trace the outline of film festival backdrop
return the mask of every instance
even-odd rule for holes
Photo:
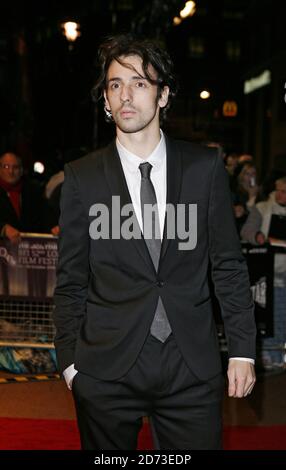
[[[23,234],[19,244],[13,244],[4,238],[0,238],[0,369],[1,367],[1,352],[5,346],[5,354],[9,353],[9,366],[6,357],[4,367],[18,370],[11,358],[11,348],[25,347],[36,350],[45,348],[51,352],[53,348],[54,327],[52,318],[53,304],[53,293],[56,280],[56,267],[58,254],[57,247],[57,238],[50,235],[43,235]],[[248,264],[252,292],[255,303],[255,314],[259,337],[271,336],[273,331],[273,249],[268,245],[256,247],[246,244],[242,248]],[[214,310],[219,336],[223,351],[226,346],[218,301],[213,297]]]

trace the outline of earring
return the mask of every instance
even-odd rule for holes
[[[108,119],[112,119],[112,114],[110,110],[109,111],[105,105],[104,107],[104,111],[106,115],[106,116]]]

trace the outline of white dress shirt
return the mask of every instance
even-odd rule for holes
[[[161,239],[162,240],[163,236],[164,222],[166,207],[166,194],[167,186],[166,179],[167,175],[166,166],[166,144],[164,134],[160,130],[161,136],[159,143],[147,159],[143,159],[134,154],[129,151],[116,139],[116,144],[122,166],[133,206],[141,230],[142,232],[142,218],[140,194],[141,178],[141,173],[139,167],[140,163],[149,162],[152,166],[150,177],[153,184],[156,196],[158,208]]]
[[[161,241],[163,236],[165,212],[166,208],[167,180],[166,159],[166,142],[163,132],[160,130],[161,137],[159,143],[146,160],[127,150],[116,138],[116,145],[124,173],[133,206],[141,230],[142,232],[142,219],[140,193],[141,179],[141,173],[139,167],[140,164],[144,162],[149,162],[152,166],[150,177],[154,187],[158,206]],[[71,389],[73,379],[77,372],[72,363],[63,373],[63,374],[69,389]],[[229,358],[254,363],[254,360],[247,358],[237,357],[239,358]]]

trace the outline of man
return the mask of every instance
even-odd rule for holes
[[[45,232],[44,209],[44,201],[39,187],[34,183],[23,177],[23,169],[22,162],[19,156],[12,152],[6,152],[0,156],[0,234],[6,237],[13,242],[20,241],[20,232]]]
[[[171,140],[159,130],[160,115],[165,113],[175,92],[171,61],[167,54],[148,42],[134,40],[127,35],[109,39],[100,49],[101,75],[95,88],[103,90],[106,115],[115,122],[117,139],[106,148],[66,166],[61,205],[58,279],[55,294],[56,347],[59,367],[74,395],[83,449],[135,449],[143,416],[150,415],[158,446],[162,449],[219,449],[221,445],[221,404],[223,391],[220,356],[212,310],[207,276],[210,256],[216,293],[221,303],[229,345],[230,360],[228,373],[230,396],[241,397],[250,393],[254,384],[255,327],[247,270],[236,233],[225,170],[216,150]],[[185,221],[190,223],[194,236],[189,245],[184,238]],[[155,207],[150,217],[146,215],[148,205]],[[129,218],[130,208],[134,209],[133,217]],[[96,236],[102,228],[102,237]]]

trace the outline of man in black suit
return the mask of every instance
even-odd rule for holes
[[[59,367],[73,393],[83,449],[135,449],[143,416],[149,415],[159,449],[221,449],[221,409],[223,386],[219,349],[208,284],[208,271],[210,263],[216,294],[220,302],[228,341],[229,357],[229,396],[242,397],[250,393],[254,385],[255,327],[247,269],[236,232],[227,177],[222,160],[215,150],[185,142],[173,141],[160,130],[159,122],[175,93],[175,85],[170,57],[150,42],[119,36],[109,40],[100,47],[101,75],[95,87],[103,92],[107,118],[115,122],[117,139],[108,146],[66,166],[61,205],[58,277],[55,293],[56,347]]]

